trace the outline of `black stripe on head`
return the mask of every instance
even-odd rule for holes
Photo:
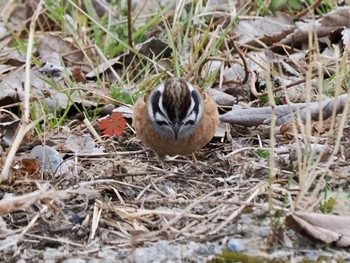
[[[164,125],[168,125],[169,124],[165,121],[156,121],[156,124],[160,126]]]
[[[152,94],[151,98],[151,102],[153,114],[153,117],[157,116],[156,115],[156,113],[159,113],[164,116],[163,112],[160,110],[159,103],[161,95],[160,91],[156,91]]]
[[[192,90],[191,95],[194,101],[194,106],[193,110],[195,113],[196,117],[198,117],[199,111],[199,106],[201,103],[201,98],[199,92],[198,92],[194,90]]]
[[[195,123],[195,121],[193,120],[190,120],[186,121],[185,125],[184,123],[185,127],[187,125],[194,125]]]

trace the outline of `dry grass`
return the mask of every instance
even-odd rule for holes
[[[93,134],[99,145],[105,147],[104,154],[76,155],[69,152],[64,161],[74,163],[70,175],[60,176],[47,173],[38,179],[26,175],[13,178],[14,171],[18,171],[13,161],[15,154],[25,156],[36,142],[48,142],[57,135],[65,134],[67,128],[71,134],[93,133],[97,121],[87,122],[65,120],[66,127],[49,128],[45,126],[42,134],[34,134],[23,139],[27,131],[36,125],[35,121],[30,124],[30,72],[31,46],[35,36],[31,25],[28,40],[27,69],[25,89],[26,95],[23,109],[22,132],[18,132],[11,149],[2,157],[2,178],[12,179],[1,183],[1,191],[5,194],[0,202],[0,249],[5,261],[24,259],[30,261],[50,259],[59,260],[75,257],[83,259],[106,258],[133,260],[132,254],[140,247],[151,246],[165,240],[172,244],[187,244],[191,241],[206,244],[219,243],[221,248],[225,248],[229,239],[245,240],[247,251],[288,260],[303,253],[295,247],[313,248],[311,243],[302,244],[305,240],[283,227],[286,214],[297,210],[316,211],[330,199],[329,193],[346,192],[349,186],[349,144],[350,130],[348,111],[348,103],[341,117],[333,114],[330,126],[322,120],[316,125],[309,117],[306,123],[292,122],[293,137],[289,139],[281,138],[281,132],[274,122],[254,129],[227,126],[226,138],[214,138],[212,142],[196,154],[197,162],[188,157],[177,157],[166,160],[163,167],[156,159],[155,154],[141,144],[130,126],[125,131],[123,136],[113,139],[101,139],[99,134]],[[221,61],[230,61],[231,54],[221,53],[215,57],[205,57],[210,50],[216,48],[217,39],[224,36],[219,27],[211,33],[205,36],[208,43],[201,59],[208,60],[220,57]],[[342,84],[346,79],[348,56],[345,52],[339,59],[339,64],[335,65],[338,78],[335,93],[340,95]],[[80,50],[88,57],[98,54],[102,60],[107,60],[102,51],[84,34],[85,45],[78,41]],[[274,102],[275,91],[270,75],[277,73],[267,67],[264,78],[270,102]],[[310,87],[315,74],[311,61],[306,73],[305,87]],[[56,147],[60,148],[68,138],[62,137],[54,141]],[[149,77],[142,85],[146,86],[153,81],[150,70],[143,73]],[[180,12],[185,6],[179,5],[173,21],[180,21]],[[202,70],[203,65],[192,65],[188,73]],[[332,151],[317,152],[316,144]],[[317,125],[328,131],[315,133]],[[312,94],[306,93],[306,102],[311,102]],[[247,64],[243,57],[245,73],[248,77]],[[310,46],[318,56],[320,52],[317,47]],[[31,19],[33,25],[40,11],[35,14]],[[323,78],[322,68],[318,68],[319,78]],[[112,69],[112,74],[120,80],[118,73]],[[87,61],[95,67],[98,61]],[[317,62],[319,58],[315,55],[312,62]],[[74,38],[79,39],[79,34],[74,32]],[[52,117],[43,112],[43,118]],[[186,63],[178,56],[181,65]],[[323,82],[319,80],[320,93]],[[111,34],[107,29],[101,27],[106,33]],[[91,19],[96,27],[99,23]],[[84,12],[79,7],[75,11]],[[245,54],[247,62],[250,54]],[[251,79],[252,87],[256,79]],[[159,62],[149,61],[152,65]],[[181,70],[179,64],[175,70]],[[101,82],[101,87],[108,84]],[[132,83],[131,79],[123,80]],[[115,254],[109,255],[112,250]]]

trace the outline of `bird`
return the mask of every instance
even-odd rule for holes
[[[137,100],[134,106],[133,117],[133,126],[142,143],[148,146],[156,153],[158,160],[163,161],[166,155],[181,155],[185,156],[193,154],[197,150],[208,144],[215,134],[219,121],[219,115],[217,105],[208,93],[201,91],[184,79],[172,77],[165,80]]]

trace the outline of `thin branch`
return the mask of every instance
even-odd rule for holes
[[[31,73],[31,60],[33,48],[34,37],[36,22],[41,12],[44,1],[41,0],[38,5],[33,15],[30,25],[26,58],[25,78],[24,93],[24,98],[22,110],[23,113],[21,123],[18,130],[8,154],[7,158],[0,176],[0,183],[2,179],[8,179],[9,175],[9,171],[19,146],[28,130],[28,128],[35,127],[33,125],[29,125],[30,97],[31,83],[30,79]]]
[[[127,17],[128,33],[128,43],[130,47],[133,47],[132,30],[132,18],[131,14],[132,2],[133,1],[129,0],[127,2]]]
[[[322,0],[318,0],[316,1],[310,6],[304,9],[298,13],[296,14],[296,18],[300,18],[304,16],[309,12],[312,10],[316,9],[322,2]]]

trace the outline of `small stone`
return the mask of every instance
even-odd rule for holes
[[[244,246],[241,242],[240,240],[236,239],[230,239],[227,244],[228,249],[232,252],[239,252],[243,250],[244,250]]]

